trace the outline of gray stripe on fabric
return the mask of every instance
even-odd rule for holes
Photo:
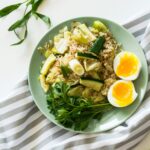
[[[119,148],[123,146],[124,145],[128,145],[128,143],[132,141],[132,142],[137,138],[140,136],[144,135],[146,133],[150,130],[150,125],[144,129],[140,132],[139,132],[135,135],[133,137],[129,138],[126,140],[118,144],[116,144],[115,148]],[[149,118],[150,120],[150,117]]]
[[[124,25],[126,28],[130,28],[134,26],[147,20],[150,19],[150,13],[146,14],[128,23]]]
[[[29,102],[29,103],[19,107],[8,112],[2,115],[1,116],[1,121],[12,116],[18,114],[16,113],[20,113],[20,112],[28,109],[34,105],[34,104],[33,100],[32,102]]]
[[[23,86],[28,85],[28,81],[29,80],[25,79],[23,80],[16,85],[16,88],[22,87]]]
[[[133,150],[133,148],[134,148],[140,143],[138,142],[126,150]],[[146,134],[142,136],[144,136],[140,142],[142,142],[144,138],[148,133],[144,133]]]
[[[50,142],[54,142],[52,141],[54,140],[68,132],[69,131],[63,129],[59,131],[50,136],[45,139],[44,138],[42,142],[41,142],[33,148],[31,149],[34,150],[39,150],[45,145]]]
[[[16,150],[20,149],[28,144],[34,140],[39,136],[46,132],[47,132],[47,130],[51,128],[51,129],[56,126],[51,122],[50,123],[46,125],[41,129],[39,130],[34,134],[26,139],[23,140],[25,141],[23,141],[19,144],[17,146],[11,147],[12,150]]]
[[[113,146],[109,147],[105,147],[99,148],[90,149],[93,150],[114,150]]]
[[[81,140],[82,139],[73,141],[67,143],[64,148],[66,149],[71,148],[72,148],[77,145],[82,145],[92,143],[94,141],[100,141],[102,138],[103,140],[108,138],[109,136],[110,135],[105,135],[101,138],[102,137],[99,137],[95,136],[97,137],[88,138]],[[146,123],[150,120],[150,116],[145,116],[147,117],[143,119],[142,117],[141,119],[141,123],[138,124],[138,126],[136,126],[136,129],[137,129],[141,126]],[[120,136],[118,135],[122,135],[126,134],[126,132],[128,131],[125,130],[121,131],[122,132],[112,134],[113,139],[114,138]],[[130,135],[135,129],[135,128],[131,128],[133,129],[130,129]],[[134,136],[135,138],[138,133],[135,135]],[[58,146],[58,150],[60,147],[62,146]],[[109,146],[107,145],[108,146],[104,146],[101,148]],[[57,150],[57,146],[56,145],[56,150]],[[111,146],[115,145],[113,144],[114,145],[109,145]]]
[[[87,138],[80,140],[82,139],[72,141],[67,143],[66,145],[65,143],[64,149],[72,149],[74,146],[79,145],[90,144],[94,142],[95,141],[99,141],[107,139],[109,136],[110,135],[103,135],[105,136],[101,137],[96,136],[91,138],[92,137],[87,137]],[[121,134],[117,134],[115,133],[111,136],[113,136],[113,138],[117,137]],[[60,146],[57,147],[57,146],[52,150],[57,150],[57,148],[59,149],[62,147]]]
[[[147,44],[144,49],[144,52],[148,52],[150,49],[150,41],[148,42],[147,43]]]
[[[126,144],[127,144],[132,141],[132,143],[135,139],[136,141],[136,138],[145,134],[146,134],[147,130],[148,132],[150,128],[150,124],[149,126],[140,132],[139,132],[135,135],[127,140],[123,142],[118,143],[120,144],[113,145],[115,144],[104,146],[97,148],[92,149],[92,150],[96,150],[100,149],[101,150],[106,150],[104,149],[108,150],[111,150],[111,148],[114,150],[115,148],[115,150],[119,149],[120,150],[120,148]],[[69,145],[71,146],[66,148],[65,146],[66,150],[68,148],[69,149],[73,149],[73,146]],[[79,145],[81,144],[77,144],[74,146]],[[89,142],[85,143],[85,144],[89,144],[87,143]],[[98,141],[100,141],[99,139]]]
[[[0,128],[0,130],[6,131],[13,128],[18,126],[24,123],[28,120],[28,118],[32,117],[32,115],[34,115],[37,111],[38,113],[38,110],[36,106],[33,106],[30,110],[26,115],[26,116],[16,121],[14,121],[14,122],[9,124],[5,126]]]
[[[31,95],[29,90],[27,91],[22,93],[14,96],[10,98],[9,98],[5,101],[0,104],[0,107],[4,107],[11,104],[15,102],[23,99]]]
[[[37,124],[47,118],[43,117],[45,116],[40,116],[40,117],[29,124],[26,125],[25,128],[24,128],[19,132],[15,134],[8,137],[7,138],[7,142],[9,142],[17,139],[22,136],[29,130],[33,128],[34,128],[35,124],[36,126]]]
[[[131,33],[136,37],[137,37],[143,34],[146,29],[146,27],[145,27],[141,29],[136,31],[137,32]]]
[[[145,95],[143,100],[148,99],[146,98],[150,97],[150,90],[148,90]]]

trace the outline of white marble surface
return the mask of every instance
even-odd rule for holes
[[[21,16],[23,10],[21,8],[15,12],[7,17],[0,20],[0,98],[7,96],[7,95],[18,81],[26,75],[28,71],[28,65],[33,51],[36,45],[41,38],[48,30],[46,26],[40,21],[36,21],[33,17],[29,23],[29,33],[28,38],[22,45],[14,47],[10,46],[13,43],[17,41],[17,40],[13,33],[6,31],[11,23],[15,22],[17,18]],[[52,22],[52,26],[53,26],[67,19],[80,16],[94,16],[107,18],[119,23],[122,24],[129,20],[133,17],[141,14],[146,11],[150,10],[150,0],[45,0],[45,1],[40,8],[39,11],[50,16]],[[136,150],[150,150],[150,135],[138,146],[137,146]],[[17,2],[20,0],[12,0],[14,1],[6,0],[1,0],[0,4],[0,8],[15,2]]]

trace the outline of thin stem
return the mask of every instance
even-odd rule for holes
[[[28,8],[28,4],[25,9],[24,14],[25,15]]]

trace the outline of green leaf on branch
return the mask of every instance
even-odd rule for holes
[[[18,8],[19,8],[19,6],[23,3],[19,3],[17,4],[11,5],[4,8],[0,10],[0,18],[5,16],[9,14]]]
[[[31,2],[32,6],[32,12],[36,12],[36,11],[40,5],[43,1],[44,0],[33,0],[32,4]]]
[[[28,21],[30,17],[31,13],[31,11],[29,11],[23,18],[17,21],[12,25],[9,27],[8,31],[12,31],[16,29],[17,28],[19,28],[25,26],[25,25]]]
[[[49,17],[47,16],[36,12],[35,15],[39,18],[45,23],[48,25],[49,28],[51,26],[51,22]]]

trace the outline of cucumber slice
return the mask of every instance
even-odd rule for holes
[[[86,78],[81,78],[80,80],[80,84],[93,89],[96,91],[100,91],[101,87],[103,86],[103,82],[101,80]]]
[[[81,96],[82,95],[83,87],[84,86],[79,85],[78,86],[71,88],[68,92],[68,96]]]
[[[90,59],[98,59],[98,57],[90,53],[86,53],[78,52],[77,55],[77,57],[81,58]]]
[[[102,36],[100,36],[94,43],[92,47],[91,46],[90,51],[94,53],[99,54],[99,53],[102,49],[105,42],[105,38]]]

